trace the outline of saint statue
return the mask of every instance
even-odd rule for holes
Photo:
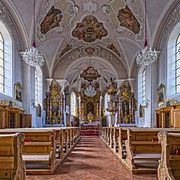
[[[91,122],[94,120],[94,116],[92,112],[89,112],[87,116],[88,121]]]

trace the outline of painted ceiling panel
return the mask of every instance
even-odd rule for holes
[[[63,77],[64,70],[61,72],[62,68],[66,68],[77,59],[84,58],[89,59],[89,56],[94,56],[102,58],[111,63],[114,68],[120,70],[123,68],[123,77],[130,73],[133,61],[136,54],[140,49],[139,47],[143,48],[144,34],[144,1],[140,0],[36,0],[37,4],[36,11],[37,18],[36,32],[37,42],[38,46],[47,58],[48,60],[49,67],[56,76]],[[153,33],[162,14],[173,0],[147,0],[147,11],[148,27],[150,27],[150,32]],[[28,33],[32,35],[33,25],[32,21],[33,15],[33,0],[13,0],[12,2],[17,9],[26,27]],[[61,66],[56,67],[59,63]],[[57,70],[61,71],[58,74]],[[110,77],[110,72],[104,70],[109,73]]]

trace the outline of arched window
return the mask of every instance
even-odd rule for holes
[[[35,105],[37,106],[39,103],[42,107],[42,81],[43,77],[42,76],[42,72],[40,67],[36,67],[35,72]]]
[[[5,95],[12,96],[12,42],[11,37],[7,29],[4,24],[0,21],[0,93],[7,94]]]
[[[108,102],[110,101],[110,96],[107,92],[104,97],[104,105],[105,111],[105,115],[109,115],[110,114],[107,110],[108,106]]]
[[[140,68],[138,75],[138,94],[139,104],[144,105],[145,105],[146,99],[146,69],[144,68]]]
[[[0,92],[4,93],[5,89],[5,85],[4,80],[5,80],[4,77],[4,40],[2,35],[0,32]]]
[[[143,105],[145,105],[146,97],[146,73],[145,68],[142,73],[142,89],[141,87],[142,90],[141,101]]]
[[[180,23],[178,23],[173,30],[170,36],[168,41],[167,52],[167,88],[167,98],[170,98],[175,95],[179,93],[180,93],[180,29]]]
[[[175,72],[176,86],[176,93],[180,93],[180,34],[179,34],[176,41],[175,50],[175,67],[176,71]]]
[[[71,94],[71,115],[76,116],[76,108],[77,104],[76,99],[76,95],[73,91]]]

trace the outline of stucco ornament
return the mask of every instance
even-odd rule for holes
[[[97,11],[97,4],[95,0],[85,0],[83,4],[83,9],[86,13],[86,11],[91,14],[92,14]]]

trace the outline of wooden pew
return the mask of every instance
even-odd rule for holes
[[[23,161],[25,162],[26,168],[26,173],[29,174],[52,174],[56,168],[58,163],[56,160],[55,155],[56,151],[55,132],[53,129],[48,129],[28,128],[18,128],[16,129],[2,129],[0,130],[0,134],[4,133],[8,133],[21,132],[25,135],[25,141],[22,152]]]
[[[180,133],[170,133],[163,131],[164,132],[159,132],[158,137],[161,144],[162,151],[161,156],[161,160],[159,161],[158,172],[158,179],[161,180],[176,180],[180,179]]]
[[[24,135],[21,133],[17,133],[13,134],[1,134],[0,137],[0,179],[7,180],[24,180],[26,174],[25,167],[24,163],[22,159],[22,148],[24,141]]]
[[[126,157],[126,149],[125,142],[127,139],[127,128],[119,127],[121,128],[116,128],[117,130],[115,131],[118,131],[118,135],[119,137],[117,138],[118,142],[118,150],[117,154],[118,152],[118,157],[121,159],[125,159]]]
[[[133,129],[129,128],[128,130],[127,128],[127,134],[126,149],[127,155],[125,161],[125,165],[134,173],[156,173],[158,164],[158,160],[160,159],[161,149],[157,136],[159,131],[159,129],[154,128],[141,128]]]
[[[101,129],[100,136],[103,141],[105,141],[106,137],[106,127],[102,127]]]
[[[57,167],[63,160],[68,154],[80,137],[80,128],[73,128],[52,127],[48,127],[46,128],[28,128],[6,129],[0,129],[0,134],[4,133],[8,134],[11,133],[20,132],[24,133],[25,137],[25,143],[23,149],[23,159],[26,163],[27,170],[27,174],[52,174]]]
[[[108,127],[102,127],[101,130],[101,136],[100,136],[103,141],[109,146],[110,144],[110,128]]]

